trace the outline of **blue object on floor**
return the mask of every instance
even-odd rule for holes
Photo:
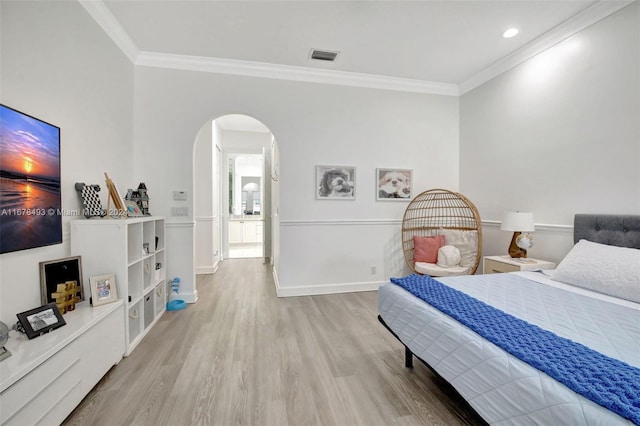
[[[183,300],[177,299],[178,300],[173,300],[167,303],[166,307],[167,311],[174,311],[184,309],[188,306],[187,305]]]
[[[176,293],[177,294],[179,294],[180,281],[181,281],[179,277],[174,277],[170,282],[172,287],[172,291]]]

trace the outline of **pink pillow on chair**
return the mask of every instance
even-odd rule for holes
[[[437,261],[438,250],[445,245],[445,239],[443,235],[436,235],[438,236],[429,237],[413,236],[414,246],[414,261],[417,262],[436,263]]]

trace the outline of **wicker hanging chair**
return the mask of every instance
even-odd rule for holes
[[[482,229],[480,216],[474,204],[462,194],[443,189],[430,189],[418,195],[410,202],[405,211],[402,224],[402,245],[407,265],[415,272],[436,276],[471,274],[476,272],[481,258],[482,236]],[[459,235],[469,235],[473,237],[473,251],[467,252],[467,263],[464,268],[453,269],[441,268],[434,264],[426,264],[427,268],[425,273],[424,264],[419,262],[417,270],[414,258],[414,235],[423,237],[452,234]],[[469,233],[456,233],[447,231],[473,231]]]

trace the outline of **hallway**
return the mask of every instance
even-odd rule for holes
[[[254,244],[229,244],[229,259],[252,258],[263,258],[263,243],[256,243]]]

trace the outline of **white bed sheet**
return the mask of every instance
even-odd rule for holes
[[[499,425],[546,424],[614,425],[632,425],[630,421],[585,398],[543,373],[518,359],[433,307],[396,285],[389,283],[379,288],[379,313],[385,322],[411,351],[425,361],[458,390],[461,394],[488,423]],[[512,273],[439,278],[438,280],[517,317],[640,368],[640,305],[553,281],[540,272],[518,272]]]

